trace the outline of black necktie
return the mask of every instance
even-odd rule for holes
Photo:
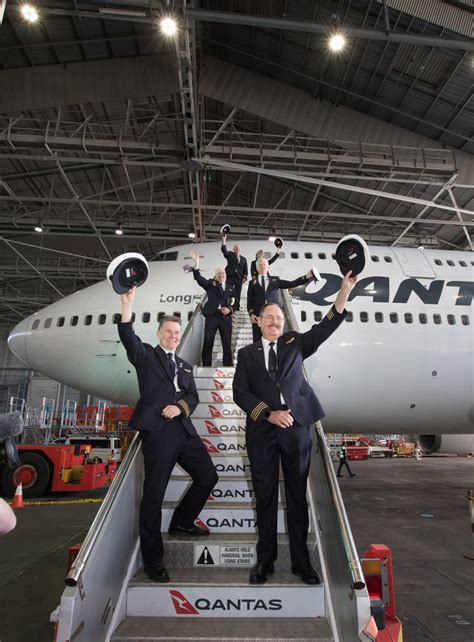
[[[265,293],[265,277],[263,276],[261,276],[261,286],[264,293]]]
[[[175,363],[173,357],[173,355],[170,351],[168,354],[167,352],[168,361],[168,365],[171,376],[174,381],[174,379],[176,370],[175,369]]]
[[[270,377],[275,381],[277,380],[277,359],[276,354],[274,348],[275,342],[270,342],[269,346],[270,348],[269,353],[268,368]]]

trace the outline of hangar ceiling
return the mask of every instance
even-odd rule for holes
[[[290,0],[203,0],[189,3],[134,0],[94,1],[46,0],[39,5],[40,21],[30,25],[21,18],[19,1],[7,0],[0,32],[0,324],[11,325],[46,304],[103,278],[110,258],[124,251],[140,251],[150,258],[171,245],[188,243],[190,230],[203,240],[218,239],[221,225],[228,223],[240,238],[267,238],[272,232],[289,239],[334,241],[349,232],[359,233],[372,244],[424,246],[445,249],[472,250],[474,198],[474,75],[473,4],[471,0]],[[179,37],[167,40],[157,28],[161,16],[172,12],[179,20]],[[346,32],[348,47],[336,56],[327,49],[328,33],[336,29]],[[32,231],[41,224],[43,233]],[[119,225],[124,235],[114,234]]]

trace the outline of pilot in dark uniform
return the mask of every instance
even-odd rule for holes
[[[163,498],[174,466],[177,462],[192,478],[192,483],[174,511],[169,529],[170,535],[188,535],[195,536],[208,535],[209,531],[194,524],[218,478],[207,450],[198,436],[190,418],[199,401],[191,366],[174,353],[181,339],[180,319],[176,317],[165,317],[161,319],[158,332],[159,345],[154,347],[142,341],[135,335],[132,324],[132,306],[136,287],[121,295],[122,315],[118,328],[120,339],[127,352],[128,359],[136,369],[140,393],[140,397],[129,423],[130,427],[141,432],[145,471],[143,494],[140,507],[140,542],[145,571],[152,580],[160,582],[169,582],[169,576],[163,563],[163,544],[161,532],[161,513]]]
[[[236,303],[235,306],[235,310],[240,310],[240,301],[242,286],[247,280],[248,274],[248,267],[246,258],[240,254],[240,245],[235,244],[232,251],[228,251],[226,247],[226,236],[223,236],[221,250],[224,256],[227,260],[227,264],[225,269],[226,275],[226,280],[228,284],[234,286]]]
[[[278,277],[268,275],[268,261],[264,258],[259,258],[257,262],[257,268],[258,274],[249,284],[247,296],[247,308],[252,324],[253,342],[258,341],[262,335],[257,320],[260,310],[265,303],[279,303],[279,290],[293,288],[304,284],[312,279],[312,273],[308,272],[307,274],[292,281],[283,280]]]
[[[292,572],[308,584],[318,584],[320,579],[311,565],[307,545],[307,536],[309,524],[306,489],[310,460],[313,424],[324,416],[320,402],[303,374],[303,361],[316,352],[318,348],[341,324],[346,314],[345,307],[349,294],[357,279],[349,272],[344,278],[335,302],[324,319],[305,333],[291,331],[283,334],[284,320],[283,312],[277,304],[265,304],[258,319],[263,335],[261,340],[239,350],[233,385],[234,402],[246,412],[246,441],[256,502],[258,535],[257,552],[257,565],[251,569],[250,584],[263,584],[273,571],[273,563],[277,557],[277,533],[278,485],[280,458],[284,477],[288,527]]]
[[[199,270],[199,255],[194,252],[189,253],[195,261],[195,267],[193,271],[194,278],[201,287],[206,290],[208,299],[202,309],[205,319],[204,339],[202,353],[202,366],[212,366],[212,352],[216,333],[218,329],[221,337],[223,352],[223,366],[233,366],[233,362],[231,346],[232,334],[232,315],[236,304],[234,287],[226,282],[226,274],[223,268],[217,268],[213,279],[204,279]]]

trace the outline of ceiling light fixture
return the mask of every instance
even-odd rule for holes
[[[120,236],[123,235],[122,223],[120,222],[119,222],[115,230],[115,234]]]
[[[275,241],[276,237],[275,235],[270,235],[269,234],[268,241],[273,242]]]
[[[177,34],[178,28],[176,20],[169,16],[165,16],[160,21],[160,29],[163,35],[167,37],[172,37]]]
[[[344,35],[340,32],[336,32],[331,35],[329,41],[329,48],[332,52],[337,53],[342,51],[346,46],[346,39]]]
[[[26,4],[21,5],[20,11],[23,17],[27,22],[34,23],[39,20],[39,14],[37,8],[33,5],[24,3]]]
[[[196,237],[196,235],[194,231],[192,230],[188,233],[188,237],[191,239],[195,239]]]
[[[34,231],[38,233],[42,233],[44,230],[44,228],[40,222],[34,226]]]

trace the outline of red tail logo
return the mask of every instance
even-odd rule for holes
[[[199,517],[195,519],[194,522],[196,525],[204,529],[207,529],[207,526]]]
[[[208,408],[212,418],[222,418],[223,416],[219,410],[216,407],[212,405],[208,405]]]
[[[224,399],[222,398],[220,394],[214,391],[211,391],[211,394],[214,402],[217,403],[224,403]]]
[[[175,608],[176,614],[191,615],[199,615],[199,613],[189,601],[179,591],[173,590],[169,590],[170,594],[174,608]]]
[[[218,380],[219,379],[214,379],[213,382],[215,386],[216,389],[224,389],[224,383]]]
[[[205,424],[209,434],[222,434],[222,432],[214,423],[214,422],[207,420],[205,420]]]
[[[202,438],[202,441],[206,447],[209,454],[217,454],[220,452],[219,451],[208,439]]]

